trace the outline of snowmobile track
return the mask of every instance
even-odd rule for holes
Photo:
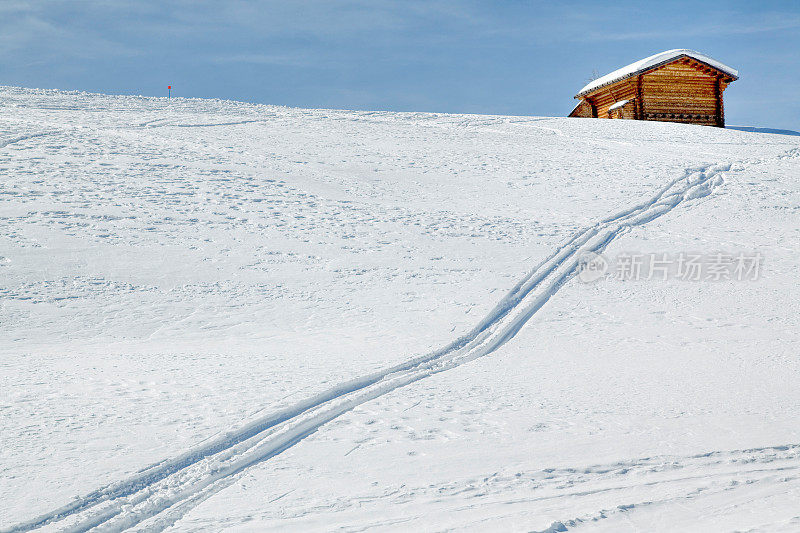
[[[577,274],[581,259],[585,254],[602,252],[612,240],[636,226],[645,224],[667,213],[685,201],[707,196],[715,186],[723,182],[721,173],[729,170],[732,165],[709,165],[689,170],[669,183],[648,200],[610,216],[578,231],[519,281],[473,329],[438,351],[414,358],[402,364],[344,383],[289,407],[278,410],[225,432],[177,456],[152,465],[125,479],[100,488],[46,514],[3,530],[10,533],[32,530],[51,525],[66,531],[120,531],[132,528],[144,531],[160,531],[172,525],[197,504],[235,481],[236,475],[251,466],[275,456],[299,442],[325,424],[364,403],[431,375],[451,369],[493,352],[514,337],[524,325],[566,282]]]

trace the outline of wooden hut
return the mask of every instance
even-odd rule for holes
[[[709,57],[694,51],[685,49],[675,49],[656,54],[614,71],[587,84],[575,97],[579,102],[569,116],[574,117],[610,118],[678,122],[724,127],[723,90],[738,77],[738,71]]]

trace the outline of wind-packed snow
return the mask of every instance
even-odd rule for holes
[[[613,71],[592,81],[585,86],[578,92],[578,96],[588,93],[600,87],[640,73],[653,67],[664,63],[669,62],[682,56],[688,56],[704,63],[730,75],[737,79],[739,71],[703,54],[689,49],[675,49],[662,52],[637,61]]]
[[[655,122],[290,109],[211,100],[122,97],[2,87],[0,102],[0,531],[102,530],[241,531],[418,530],[621,531],[796,530],[800,525],[800,391],[800,293],[800,141],[799,137]],[[758,281],[620,280],[581,283],[575,272],[585,254],[716,252],[760,252],[764,269]]]

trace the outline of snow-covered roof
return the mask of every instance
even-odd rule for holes
[[[609,107],[609,111],[611,111],[622,107],[631,101],[626,99],[618,102]]]
[[[616,82],[625,78],[635,75],[659,65],[667,63],[685,55],[717,69],[738,80],[738,71],[701,53],[688,49],[673,49],[656,54],[625,66],[597,79],[592,81],[579,91],[578,96],[585,94],[605,85]]]

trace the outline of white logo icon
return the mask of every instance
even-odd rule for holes
[[[578,264],[578,277],[581,282],[590,283],[598,280],[604,277],[610,265],[603,255],[592,252],[586,252],[580,256]]]

